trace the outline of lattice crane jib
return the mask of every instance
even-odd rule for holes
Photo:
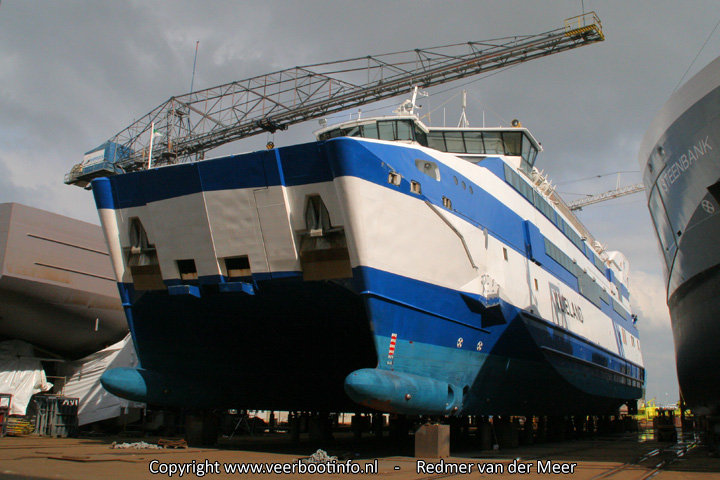
[[[594,195],[590,195],[586,197],[571,202],[567,205],[571,211],[582,210],[583,207],[625,196],[641,192],[645,189],[643,184],[628,185],[630,186],[621,187],[602,193]]]
[[[493,41],[473,42],[371,56],[291,68],[170,98],[97,148],[87,153],[82,163],[75,165],[65,178],[65,183],[86,186],[93,178],[143,169],[153,166],[199,159],[208,151],[227,143],[261,133],[287,129],[290,125],[322,117],[400,95],[416,85],[426,88],[499,69],[604,40],[601,23],[593,12],[566,20],[564,27],[537,35],[509,37]]]

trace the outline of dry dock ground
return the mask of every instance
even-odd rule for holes
[[[516,479],[553,478],[635,480],[652,478],[657,480],[686,479],[720,479],[720,458],[711,455],[705,447],[689,445],[670,448],[671,444],[650,441],[640,442],[634,436],[615,437],[569,442],[539,444],[500,451],[474,451],[471,446],[443,460],[412,458],[410,445],[399,446],[385,439],[379,444],[369,440],[360,444],[338,441],[326,447],[329,454],[339,456],[338,464],[300,468],[298,461],[314,453],[318,447],[309,443],[292,444],[281,439],[257,438],[222,444],[216,448],[197,448],[154,450],[111,449],[112,442],[131,442],[135,440],[111,438],[90,439],[42,438],[44,437],[0,437],[0,479],[147,479],[296,478],[319,479],[356,478],[388,478],[396,480],[427,479]],[[357,474],[332,472],[333,467],[360,470]],[[252,473],[252,468],[264,468],[264,473]],[[248,469],[229,474],[228,468]],[[149,444],[158,438],[144,438]]]

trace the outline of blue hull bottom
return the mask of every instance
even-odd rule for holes
[[[304,411],[355,411],[373,409],[404,414],[447,414],[548,415],[609,413],[642,392],[608,375],[619,361],[603,351],[540,320],[530,318],[508,304],[491,309],[476,308],[460,293],[362,267],[354,270],[354,278],[340,282],[308,282],[296,277],[258,282],[253,296],[241,291],[222,291],[218,286],[206,285],[190,290],[201,295],[172,295],[165,291],[125,293],[133,300],[128,314],[142,369],[109,370],[101,379],[108,390],[123,397],[154,404]]]
[[[165,292],[144,292],[132,306],[132,331],[142,368],[148,373],[143,373],[151,396],[146,401],[158,404],[253,408],[284,410],[334,410],[354,407],[343,391],[343,380],[350,371],[377,365],[372,336],[362,301],[359,297],[333,284],[318,282],[302,282],[289,279],[262,283],[258,294],[222,293],[204,287],[201,299],[191,295],[169,295]],[[199,386],[192,395],[187,395],[187,388]]]

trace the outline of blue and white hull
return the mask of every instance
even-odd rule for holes
[[[476,165],[453,155],[417,145],[351,138],[337,139],[120,175],[93,181],[93,189],[141,366],[140,370],[117,370],[105,375],[102,383],[115,394],[149,403],[286,410],[349,411],[366,408],[403,414],[535,414],[606,413],[641,395],[644,375],[637,331],[630,316],[626,285],[582,243],[558,229],[560,213],[551,220],[513,186],[503,157],[488,157]]]

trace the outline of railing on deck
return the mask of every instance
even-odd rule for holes
[[[591,31],[597,32],[597,33],[604,41],[604,36],[602,32],[602,24],[595,12],[588,12],[578,16],[569,18],[565,20],[565,36],[572,36]]]

